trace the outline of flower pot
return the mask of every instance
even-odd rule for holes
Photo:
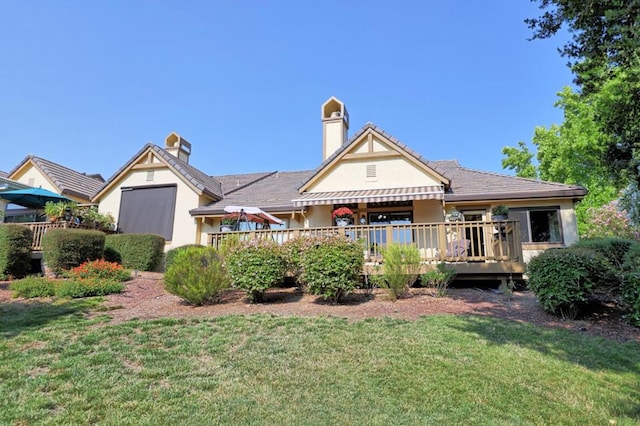
[[[492,220],[495,221],[503,221],[508,219],[508,216],[506,215],[492,215]]]
[[[337,227],[338,226],[348,226],[350,223],[350,219],[346,218],[337,218],[335,219]]]
[[[220,231],[223,232],[229,232],[233,230],[233,226],[231,225],[221,225],[220,227]]]

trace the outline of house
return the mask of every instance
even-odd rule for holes
[[[583,187],[514,177],[464,168],[456,160],[430,161],[373,123],[367,123],[349,137],[349,114],[343,102],[332,96],[321,107],[323,159],[315,170],[297,171],[273,171],[212,177],[190,165],[191,144],[178,134],[170,133],[163,147],[148,143],[96,191],[90,201],[98,204],[101,212],[114,214],[121,232],[151,232],[164,235],[167,241],[167,249],[187,244],[212,244],[220,235],[220,222],[226,207],[234,205],[259,207],[284,221],[281,230],[269,229],[280,241],[290,237],[284,231],[333,228],[332,210],[345,205],[355,212],[355,227],[346,232],[353,238],[365,238],[371,245],[386,244],[392,240],[417,243],[425,259],[450,259],[449,249],[455,241],[464,242],[464,260],[456,253],[456,260],[499,261],[498,250],[521,264],[534,254],[544,249],[570,245],[578,239],[574,205],[587,194]],[[510,208],[509,221],[499,226],[491,221],[491,208],[503,203]],[[447,223],[447,211],[453,207],[464,214],[465,225]],[[505,247],[500,238],[508,232],[513,238]],[[9,175],[14,176],[26,166],[21,165]]]

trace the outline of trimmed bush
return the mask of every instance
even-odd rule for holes
[[[267,289],[280,283],[284,280],[286,269],[286,264],[278,244],[270,240],[260,240],[244,241],[236,247],[231,249],[226,259],[227,268],[233,287],[246,291],[248,299],[253,303],[262,302],[264,293]]]
[[[77,298],[98,296],[102,296],[115,293],[119,293],[123,291],[125,287],[123,283],[113,280],[108,280],[92,278],[93,279],[76,279],[62,280],[57,283],[55,295],[59,297]]]
[[[216,301],[220,292],[229,287],[230,283],[222,258],[214,247],[188,247],[177,252],[170,266],[164,274],[164,284],[167,291],[195,305],[200,305]]]
[[[43,252],[43,260],[47,266],[54,274],[59,275],[64,271],[80,265],[84,262],[100,259],[103,255],[105,242],[105,234],[99,231],[72,229],[54,228],[47,231],[42,240]]]
[[[567,318],[574,319],[577,315],[581,304],[587,301],[594,289],[614,278],[610,264],[603,255],[593,250],[582,248],[569,248],[567,249],[550,249],[530,260],[527,269],[529,277],[529,287],[536,295],[543,308],[549,312]]]
[[[406,294],[409,289],[416,281],[419,275],[421,263],[420,254],[418,248],[412,245],[389,244],[386,249],[382,250],[383,261],[382,268],[382,274],[373,278],[374,282],[382,288],[386,289],[391,299],[394,300]]]
[[[435,291],[435,297],[444,297],[448,287],[455,277],[457,273],[454,268],[448,267],[443,261],[436,266],[436,269],[430,270],[421,275],[421,282],[423,286],[433,288]]]
[[[300,237],[288,240],[282,244],[281,248],[283,257],[286,265],[286,274],[290,275],[299,285],[301,282],[301,278],[303,270],[302,263],[302,258],[304,251],[314,244],[315,239],[307,237]]]
[[[165,257],[165,262],[164,267],[165,271],[170,267],[174,260],[177,253],[187,248],[194,247],[203,247],[202,245],[192,244],[188,244],[190,245],[186,245],[174,248],[166,252]]]
[[[355,287],[361,280],[360,276],[364,261],[361,244],[341,236],[319,237],[302,255],[302,264],[303,272],[301,277],[308,290],[311,294],[321,295],[324,299],[337,303],[344,296],[352,292]]]
[[[161,265],[164,254],[165,238],[159,235],[151,234],[115,234],[106,236],[105,245],[105,260],[122,264],[125,268],[142,271],[156,271]]]
[[[604,239],[588,239],[579,241],[570,247],[573,248],[584,248],[593,250],[603,255],[615,269],[621,269],[624,262],[625,256],[626,254],[634,244],[634,240],[621,239],[615,238],[606,238]]]
[[[54,296],[57,282],[45,277],[29,277],[11,282],[9,288],[13,293],[13,297],[35,298],[36,297],[47,297]]]
[[[10,224],[2,224],[0,227],[0,279],[5,279],[8,277],[21,278],[25,276],[30,272],[31,266],[31,255],[32,231],[26,226]]]

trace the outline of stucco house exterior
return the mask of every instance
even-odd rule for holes
[[[121,232],[152,232],[164,235],[167,240],[167,249],[187,244],[210,244],[220,232],[220,221],[227,206],[235,205],[259,207],[284,221],[283,229],[307,229],[333,227],[332,212],[338,206],[347,206],[355,212],[354,225],[368,226],[366,235],[383,238],[379,242],[386,243],[381,226],[445,223],[451,207],[462,212],[467,223],[479,223],[476,231],[461,229],[456,238],[468,239],[480,255],[488,253],[487,225],[481,229],[480,223],[490,221],[492,208],[500,203],[509,206],[509,219],[517,220],[518,236],[522,241],[523,262],[540,250],[570,245],[578,239],[574,205],[587,194],[583,187],[514,177],[464,168],[456,160],[430,161],[373,123],[367,123],[349,137],[349,114],[343,102],[332,96],[321,107],[323,159],[315,170],[262,172],[220,176],[210,175],[190,165],[191,144],[178,134],[170,133],[163,147],[148,143],[94,192],[90,202],[98,204],[100,212],[114,214]],[[411,242],[417,243],[426,254],[434,255],[438,230],[419,238],[416,227],[387,234],[387,240],[403,235]],[[451,240],[449,226],[446,239]]]
[[[211,175],[189,164],[192,153],[191,144],[177,133],[168,134],[163,147],[148,142],[106,181],[100,176],[79,172],[30,154],[0,180],[19,186],[42,187],[83,204],[97,205],[101,213],[115,216],[118,233],[154,233],[166,237],[166,250],[188,244],[217,245],[229,235],[221,232],[221,220],[229,206],[257,207],[280,219],[283,225],[240,229],[236,235],[242,238],[271,238],[280,242],[302,235],[322,235],[340,233],[363,243],[363,253],[368,260],[379,259],[380,249],[392,242],[416,244],[426,265],[446,261],[456,265],[459,273],[495,274],[501,279],[514,273],[523,274],[525,261],[547,248],[568,246],[578,240],[574,206],[587,194],[583,187],[521,178],[465,168],[455,160],[429,160],[373,123],[366,123],[349,137],[349,114],[343,102],[333,96],[321,105],[322,157],[314,170],[272,171],[226,175]],[[336,227],[331,213],[338,207],[347,207],[355,213],[351,225],[343,228]],[[509,206],[509,219],[496,223],[491,210],[498,205]],[[455,221],[451,209],[461,213]],[[42,224],[33,225],[42,231]]]

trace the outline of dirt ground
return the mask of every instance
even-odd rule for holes
[[[318,297],[305,294],[296,288],[286,288],[270,289],[265,296],[265,302],[260,304],[249,304],[243,292],[235,290],[225,291],[218,304],[197,307],[186,304],[177,297],[163,291],[162,274],[152,273],[143,273],[127,283],[124,293],[106,296],[104,305],[110,308],[107,314],[113,318],[110,324],[123,322],[132,319],[152,319],[166,317],[210,317],[231,314],[249,314],[264,313],[289,316],[332,316],[358,320],[375,317],[387,317],[408,320],[414,320],[424,315],[439,314],[467,314],[492,316],[549,327],[561,328],[623,342],[630,341],[640,342],[640,329],[625,324],[621,311],[612,303],[597,303],[576,320],[564,320],[548,314],[541,309],[531,291],[516,291],[510,298],[504,294],[497,293],[494,289],[471,287],[449,289],[446,297],[436,299],[430,289],[412,288],[407,296],[394,302],[389,299],[383,290],[377,289],[368,294],[362,290],[357,291],[340,304],[331,304]],[[7,283],[0,283],[0,304],[21,301],[21,299],[12,299]]]

